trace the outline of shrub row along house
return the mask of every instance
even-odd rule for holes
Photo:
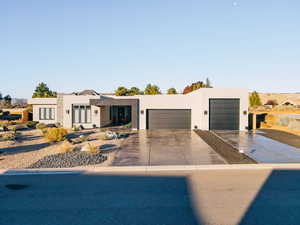
[[[33,105],[33,120],[45,123],[60,123],[63,127],[68,128],[81,125],[85,128],[101,127],[126,124],[131,122],[133,129],[191,129],[214,130],[246,130],[248,122],[248,89],[202,88],[187,94],[165,95],[145,95],[125,96],[103,95],[99,94],[94,91],[84,91],[80,93],[72,94],[58,94],[56,98],[33,98],[28,100],[28,103]]]

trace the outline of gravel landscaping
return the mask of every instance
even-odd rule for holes
[[[35,168],[51,168],[55,167],[59,168],[68,167],[98,167],[109,166],[122,145],[126,137],[112,140],[101,140],[100,137],[103,132],[99,131],[99,129],[89,130],[85,130],[77,132],[70,132],[69,136],[73,144],[74,148],[73,152],[63,153],[62,148],[63,142],[54,143],[50,143],[41,135],[41,131],[36,129],[25,129],[27,130],[18,131],[19,137],[16,141],[0,141],[0,169],[12,169]],[[88,144],[90,144],[100,149],[101,153],[98,153],[90,155],[90,152],[78,151]],[[80,138],[83,134],[84,138]]]
[[[61,153],[47,156],[29,166],[28,168],[66,168],[80,166],[92,165],[99,164],[103,162],[107,159],[107,156],[105,156],[101,153],[99,152],[94,154],[85,152],[77,151],[73,152]]]

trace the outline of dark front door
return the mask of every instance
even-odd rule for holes
[[[147,110],[147,129],[191,129],[191,110],[187,109],[151,109]]]
[[[113,125],[124,125],[129,123],[130,121],[131,123],[131,106],[112,106],[110,110],[111,110],[111,114],[112,120]]]
[[[209,129],[212,130],[239,130],[240,110],[240,103],[239,99],[210,99],[209,102]]]

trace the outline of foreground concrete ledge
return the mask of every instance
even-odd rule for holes
[[[159,171],[189,171],[222,170],[261,170],[284,169],[289,169],[300,170],[300,163],[298,164],[241,164],[227,165],[229,164],[221,165],[185,165],[163,166],[133,166],[111,167],[102,167],[86,168],[82,167],[72,168],[56,168],[34,169],[8,169],[0,170],[0,175],[33,175],[62,174],[76,174],[99,173],[116,172],[120,173],[125,172],[141,172],[143,173]]]

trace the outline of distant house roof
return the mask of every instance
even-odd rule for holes
[[[94,90],[82,90],[84,91],[74,93],[74,94],[79,95],[91,95],[95,96],[100,95],[99,93]]]
[[[300,106],[300,99],[294,98],[290,98],[292,99],[287,99],[281,102],[280,105],[289,105]]]

